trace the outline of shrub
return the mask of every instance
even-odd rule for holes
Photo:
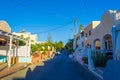
[[[100,53],[103,55],[98,55],[91,58],[93,58],[94,66],[97,67],[105,67],[108,60],[107,55],[104,53]]]

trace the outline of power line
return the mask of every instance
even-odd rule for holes
[[[73,23],[73,20],[70,21],[63,25],[60,25],[54,28],[47,30],[39,32],[36,33],[46,33],[57,30],[61,28],[65,27],[70,24]],[[44,26],[47,27],[51,27],[49,26]],[[34,32],[33,34],[35,34]],[[38,27],[38,26],[37,25],[37,27]]]
[[[87,0],[85,0],[83,5],[80,10],[80,12],[77,16],[75,20],[74,18],[74,28],[75,26],[74,30],[75,28],[75,34],[76,32],[76,24],[77,20],[82,13],[82,12],[84,9],[87,3]],[[59,27],[48,30],[40,32],[40,33],[44,33],[48,32],[59,29],[60,28],[62,28],[72,23],[73,21],[72,19],[71,21],[67,23],[64,25],[59,26]]]
[[[70,17],[67,17],[53,13],[40,9],[37,9],[31,6],[27,5],[22,2],[15,0],[10,0],[13,2],[18,5],[22,6],[26,8],[28,8],[32,10],[37,11],[41,13],[42,13],[53,16],[59,18],[66,19],[70,19]]]
[[[61,25],[55,28],[54,28],[44,31],[38,33],[44,33],[54,31],[58,29],[62,28],[72,23],[74,21],[72,20],[67,23],[63,25]]]
[[[80,10],[80,12],[76,18],[77,20],[79,18],[83,11],[87,3],[87,0],[85,0],[83,5]]]
[[[62,16],[48,12],[43,10],[37,9],[34,8],[23,3],[19,2],[15,0],[10,0],[17,4],[24,7],[34,10],[44,13],[50,15],[58,17],[62,17],[63,19],[63,16]],[[74,19],[71,20],[63,25],[57,26],[59,27],[54,28],[44,31],[38,32],[41,33],[45,33],[59,29],[64,27],[72,23]],[[88,0],[85,0],[83,5],[80,10],[80,12],[77,16],[76,19],[78,19],[86,5],[87,1]],[[65,16],[64,18],[66,18]]]
[[[85,0],[82,7],[81,6],[80,12],[74,20],[74,34],[78,33],[77,32],[76,26],[77,22],[77,21],[82,13],[86,5],[87,1],[88,0]]]
[[[12,1],[18,5],[28,8],[32,10],[35,10],[40,12],[43,13],[57,17],[62,18],[67,18],[68,20],[68,17],[64,17],[60,15],[54,14],[43,10],[37,9],[34,8],[25,4],[21,2],[19,2],[15,0],[10,0]],[[41,33],[45,33],[56,30],[60,28],[62,28],[72,23],[74,21],[72,20],[68,22],[63,25],[57,26],[59,27],[54,28],[44,31],[38,32]]]

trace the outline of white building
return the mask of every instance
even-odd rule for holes
[[[76,43],[77,41],[76,47],[78,44],[78,48],[79,46],[80,48],[85,50],[86,46],[92,47],[90,48],[93,50],[103,50],[101,51],[105,50],[103,51],[109,50],[113,50],[114,54],[116,54],[113,49],[114,49],[113,46],[113,42],[112,38],[113,40],[112,30],[113,26],[116,26],[116,29],[118,26],[120,30],[120,11],[112,10],[107,10],[109,11],[105,11],[103,15],[104,16],[102,16],[100,21],[93,21],[85,27],[85,28],[82,32],[77,34],[78,36],[79,34],[78,40],[77,38],[73,40],[77,40]],[[118,51],[120,52],[118,48],[117,46]],[[79,56],[80,54],[79,55],[77,54],[76,56]],[[114,44],[116,44],[115,42]]]
[[[22,38],[26,38],[31,39],[31,44],[36,44],[38,42],[38,38],[37,34],[32,34],[28,32],[22,31],[18,33],[14,32],[12,33],[14,34],[21,37]]]
[[[119,20],[120,18],[120,13],[119,11],[109,10],[107,12],[106,10],[101,19],[101,21],[93,21],[89,24],[88,24],[84,30],[84,31],[79,34],[79,38],[77,42],[79,44],[77,45],[83,47],[83,45],[85,49],[86,46],[90,46],[93,50],[97,49],[108,50],[112,50],[112,33],[111,31],[113,26],[118,26],[116,25],[120,24]]]
[[[26,45],[22,47],[18,45],[18,43],[19,45],[18,40],[22,40],[27,41],[23,38],[19,38],[21,37],[18,35],[13,34],[11,33],[11,29],[7,22],[5,21],[0,21],[0,62],[8,62],[8,67],[10,67],[12,62],[12,64],[14,64],[20,62],[31,62],[30,50],[30,46],[28,42],[27,45]]]

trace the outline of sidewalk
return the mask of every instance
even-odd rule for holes
[[[4,77],[16,72],[25,68],[29,65],[31,64],[24,64],[26,63],[22,64],[17,64],[13,65],[9,68],[7,67],[7,63],[2,63],[4,64],[0,64],[0,78]]]
[[[88,69],[88,65],[83,63],[82,65],[80,61],[77,62],[84,67],[86,69],[96,76],[99,80],[103,80],[103,74],[104,68],[100,67],[95,67],[95,70],[92,71]]]
[[[96,67],[95,71],[98,75],[99,73],[99,75],[101,78],[102,79],[103,79],[103,75],[104,69],[103,67]]]
[[[98,80],[103,80],[103,74],[104,68],[100,67],[95,67],[95,70],[92,71],[88,69],[88,65],[84,64],[83,66],[85,67],[97,77],[100,79]]]
[[[6,68],[7,68],[7,63],[0,63],[0,72]]]
[[[75,52],[74,55],[74,57],[73,57],[75,61],[77,61],[80,65],[84,67],[84,69],[85,69],[90,72],[94,75],[95,75],[97,80],[103,80],[103,74],[104,68],[100,67],[95,67],[95,70],[91,71],[92,70],[88,69],[88,64],[83,63],[81,59],[82,59],[81,54],[78,53],[80,52]]]

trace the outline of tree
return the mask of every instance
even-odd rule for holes
[[[35,44],[37,48],[38,53],[42,48],[42,45],[40,44]]]
[[[19,46],[25,46],[26,44],[26,42],[22,40],[19,40]]]
[[[64,48],[68,50],[68,54],[70,54],[74,51],[73,48],[73,42],[74,40],[73,39],[69,39]]]
[[[47,42],[49,42],[47,43],[52,42],[52,38],[50,34],[51,33],[48,33],[48,37]]]
[[[57,43],[57,47],[60,49],[62,49],[64,45],[62,41],[60,41]]]
[[[20,38],[24,38],[24,37],[23,33],[20,37]]]
[[[83,31],[84,27],[81,23],[79,27],[79,32]]]
[[[19,32],[21,33],[25,33],[26,31],[24,29]]]
[[[34,42],[34,40],[31,40],[31,42]]]
[[[65,46],[64,45],[62,41],[57,42],[53,43],[50,39],[50,41],[43,43],[33,45],[35,44],[32,44],[31,46],[31,50],[32,54],[36,52],[40,53],[38,52],[41,51],[45,52],[49,50],[52,50],[53,46],[55,50],[58,49],[60,50],[61,49]],[[44,50],[43,48],[44,46]],[[48,48],[48,46],[49,46],[49,47]]]
[[[32,54],[36,52],[38,48],[37,45],[31,44],[31,50]]]

